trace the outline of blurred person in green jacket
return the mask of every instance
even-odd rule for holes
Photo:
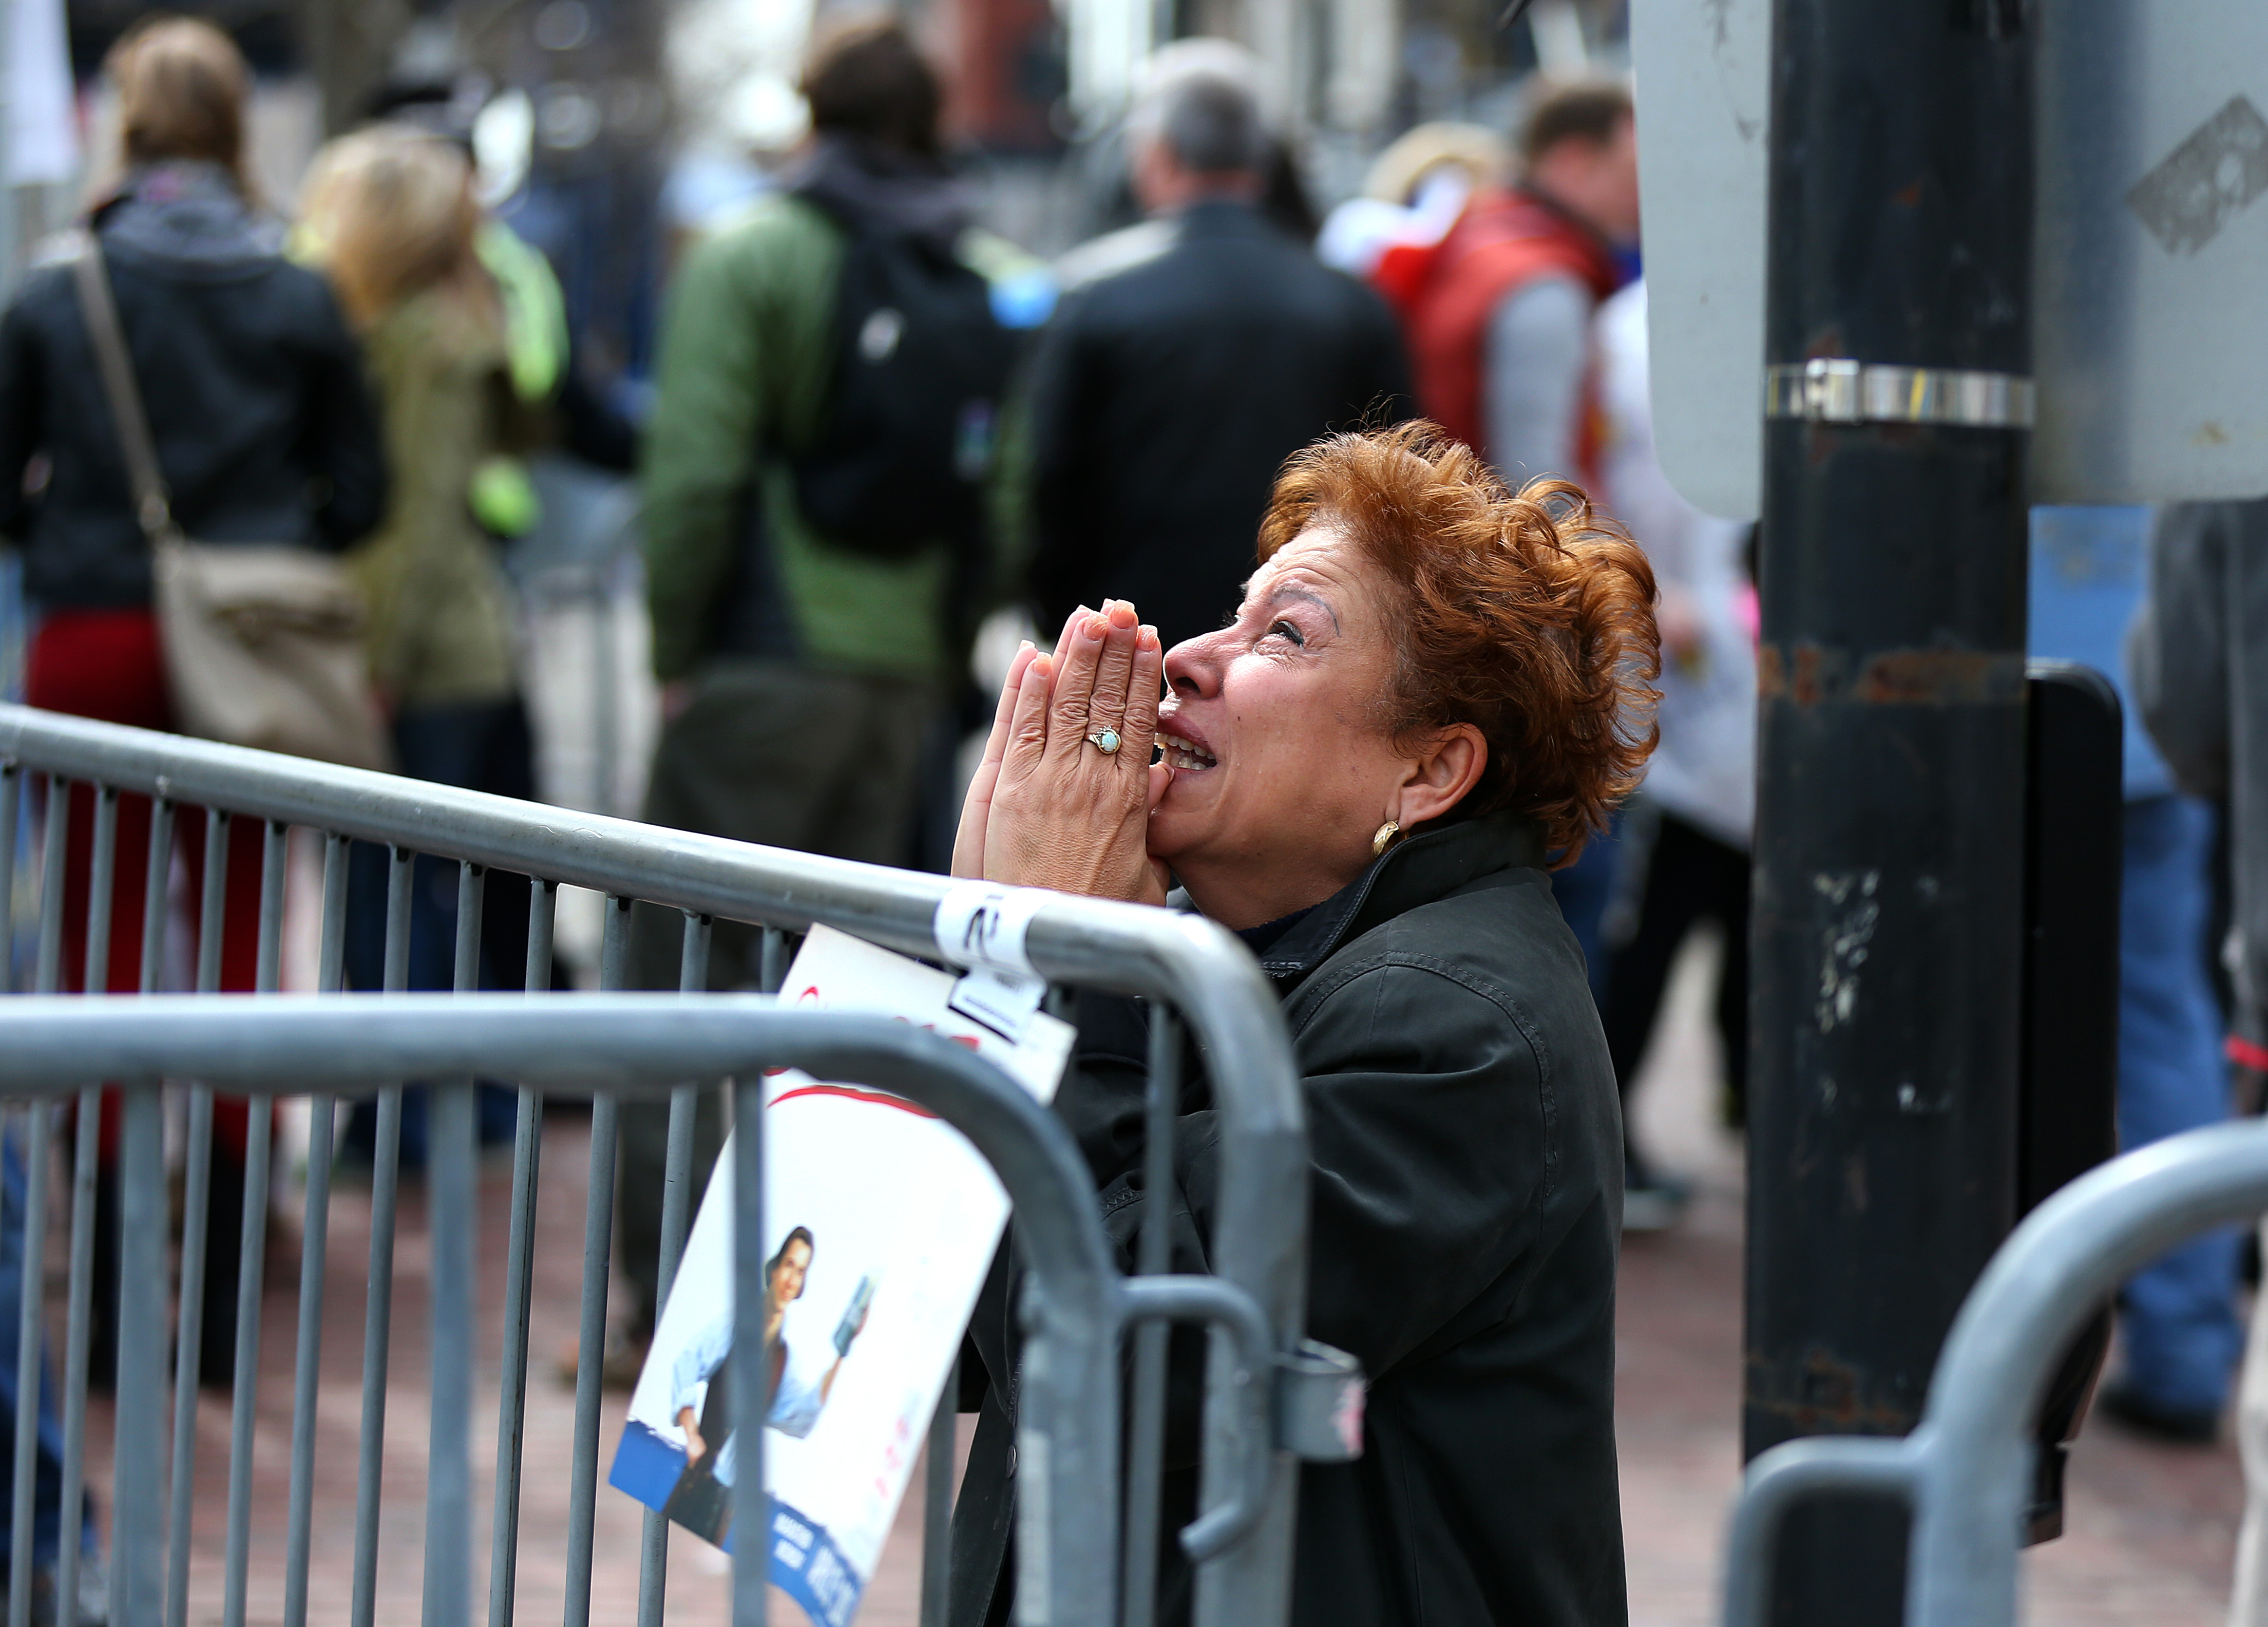
[[[541,426],[514,383],[502,295],[476,249],[482,220],[464,152],[447,139],[404,125],[375,125],[335,141],[318,154],[302,196],[302,250],[328,273],[361,341],[380,399],[391,479],[389,504],[379,529],[344,557],[365,595],[372,677],[389,715],[401,773],[416,778],[530,799],[534,793],[531,735],[519,687],[512,598],[493,534],[476,511],[484,492],[496,507],[495,474]],[[412,898],[408,987],[445,990],[453,986],[455,878],[440,861],[420,858]],[[382,985],[387,858],[380,846],[357,843],[351,858],[346,973],[352,987],[374,991]],[[482,987],[522,987],[527,880],[491,870],[485,885]],[[513,1107],[508,1093],[482,1089],[483,1139],[509,1137]],[[415,1167],[424,1160],[423,1103],[404,1101],[402,1160]],[[350,1149],[368,1152],[371,1115],[359,1111],[350,1129]]]
[[[968,200],[939,152],[940,81],[899,23],[869,17],[839,25],[816,40],[801,77],[813,136],[783,184],[694,246],[669,298],[641,473],[653,659],[666,713],[644,812],[652,823],[884,865],[909,860],[921,772],[977,616],[998,592],[991,495],[998,487],[999,408],[1017,329],[1038,325],[1052,303],[1052,283],[1038,262],[970,227]],[[621,1255],[635,1291],[629,1327],[607,1359],[609,1381],[630,1380],[653,1315],[666,1108],[623,1106]],[[637,988],[678,988],[681,917],[641,905],[632,921],[629,977]],[[761,939],[753,927],[716,922],[706,981],[712,990],[758,985]],[[696,1137],[696,1196],[722,1137],[718,1103],[704,1093]]]

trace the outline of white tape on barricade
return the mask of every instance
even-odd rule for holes
[[[1024,946],[1031,918],[1052,896],[1044,889],[1015,887],[979,880],[956,882],[937,905],[932,931],[940,955],[969,969],[955,984],[948,1003],[951,1008],[990,1027],[1012,1042],[1020,1041],[1045,994],[1045,981],[1034,970]]]

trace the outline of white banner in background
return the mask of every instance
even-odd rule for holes
[[[987,1164],[957,1130],[895,1095],[782,1070],[766,1080],[764,1240],[772,1292],[766,1328],[772,1395],[764,1443],[771,1578],[822,1627],[846,1627],[872,1576],[1010,1209],[1006,1195]],[[729,1143],[707,1189],[629,1411],[609,1483],[730,1550],[733,1542],[734,1423],[723,1385],[733,1338],[732,1156]],[[1042,1102],[1052,1099],[1074,1034],[1062,1020],[1034,1013],[1014,1043],[949,1007],[954,978],[828,928],[815,927],[795,959],[780,998],[800,1008],[880,1011],[941,1033],[995,1063]]]
[[[13,0],[7,19],[6,131],[5,179],[10,185],[63,184],[77,179],[80,159],[74,85],[69,58],[63,0]]]

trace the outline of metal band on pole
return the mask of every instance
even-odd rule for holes
[[[2032,379],[2002,372],[1868,364],[1844,358],[1815,358],[1799,364],[1773,364],[1765,369],[1765,416],[1829,423],[1908,423],[1984,428],[2030,430],[2036,420],[2036,388]]]

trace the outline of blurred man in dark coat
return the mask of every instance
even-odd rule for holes
[[[1392,313],[1372,291],[1318,262],[1307,247],[1268,221],[1259,206],[1270,144],[1244,52],[1221,40],[1189,40],[1160,51],[1130,129],[1136,189],[1152,220],[1074,253],[1064,268],[1071,285],[1035,361],[1030,395],[1035,544],[1030,581],[1042,626],[1058,626],[1074,607],[1120,597],[1138,604],[1167,645],[1217,627],[1253,566],[1256,527],[1278,467],[1290,453],[1332,429],[1395,421],[1408,415],[1408,366]]]

